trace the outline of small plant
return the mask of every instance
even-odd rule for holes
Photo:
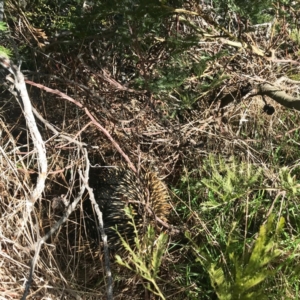
[[[297,43],[298,44],[300,44],[300,33],[298,28],[295,28],[294,30],[293,28],[290,34],[291,39]]]
[[[128,207],[124,209],[126,214],[131,220],[130,225],[134,227],[135,236],[134,240],[135,247],[133,247],[127,243],[127,241],[118,233],[124,247],[128,253],[126,260],[119,255],[116,255],[116,259],[117,263],[125,267],[141,277],[146,280],[146,283],[143,283],[144,287],[154,294],[160,297],[160,299],[165,299],[165,298],[157,284],[158,275],[162,259],[167,247],[168,236],[162,232],[156,239],[156,235],[153,227],[149,225],[146,232],[144,236],[142,236],[140,242],[140,237],[135,223],[132,209]]]
[[[246,299],[286,299],[287,295],[299,293],[292,287],[297,286],[299,269],[292,261],[298,261],[299,197],[299,182],[297,176],[297,164],[293,169],[285,167],[266,171],[252,164],[211,154],[198,169],[186,173],[181,179],[179,190],[174,190],[176,194],[182,198],[177,206],[177,211],[187,224],[186,237],[191,243],[183,247],[194,252],[193,258],[187,255],[184,270],[191,270],[186,274],[181,270],[182,277],[179,282],[188,288],[192,286],[199,299],[208,299],[215,294],[221,300]],[[195,267],[195,259],[200,265]],[[285,219],[288,224],[284,230]],[[210,283],[203,274],[210,278]],[[188,284],[183,279],[189,279]]]
[[[0,46],[0,55],[7,57],[10,57],[12,54],[12,52],[8,49],[5,47],[1,45]],[[7,30],[7,26],[4,22],[0,22],[0,31],[6,32]]]
[[[197,252],[198,260],[206,268],[210,278],[212,287],[214,288],[220,300],[251,299],[269,299],[265,291],[263,283],[268,280],[272,279],[276,273],[276,268],[270,268],[270,265],[277,262],[277,258],[284,252],[280,249],[279,235],[282,233],[285,221],[281,217],[277,223],[275,220],[275,215],[270,216],[265,224],[261,226],[257,237],[251,250],[242,252],[238,244],[238,240],[234,234],[236,224],[233,224],[234,228],[227,238],[226,252],[221,255],[222,259],[213,258],[213,253],[206,254],[201,247],[194,246],[194,250]]]
[[[227,162],[223,159],[220,156],[217,162],[214,156],[210,155],[204,166],[204,170],[209,174],[209,178],[204,178],[200,181],[209,189],[209,200],[203,203],[203,207],[206,209],[216,208],[240,198],[246,195],[261,182],[262,174],[262,170],[253,166],[252,164],[238,163],[233,159],[231,159]]]
[[[293,196],[291,197],[298,196],[299,196],[300,189],[299,191],[300,183],[296,180],[296,176],[292,176],[288,168],[287,167],[283,167],[285,168],[280,169],[279,174],[280,182],[282,187],[288,194],[288,196]]]

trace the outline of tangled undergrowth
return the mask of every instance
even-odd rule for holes
[[[226,9],[217,1],[213,4],[174,1],[168,6],[142,0],[128,10],[128,2],[113,1],[86,5],[79,9],[72,1],[68,2],[69,14],[65,7],[46,1],[34,11],[34,1],[28,1],[26,10],[7,0],[7,22],[21,55],[28,59],[22,64],[38,130],[45,146],[47,169],[45,185],[38,200],[31,201],[42,171],[39,156],[19,93],[11,97],[8,91],[17,90],[12,80],[5,81],[7,69],[2,65],[3,87],[0,102],[0,258],[0,297],[7,299],[20,299],[27,287],[29,299],[105,299],[112,278],[114,299],[294,299],[298,298],[299,272],[299,121],[299,111],[286,108],[267,96],[248,94],[263,82],[275,84],[294,98],[299,97],[298,79],[299,35],[292,22],[296,9],[270,4],[257,15],[251,6],[252,16],[244,15],[242,10]],[[88,170],[96,166],[105,167],[127,166],[132,174],[141,170],[151,170],[169,187],[171,212],[164,224],[152,222],[141,234],[131,231],[132,242],[114,232],[123,246],[122,252],[110,252],[109,262],[110,278],[102,238],[91,238],[84,204],[93,198]],[[130,204],[123,215],[134,229],[140,209],[131,210]],[[4,45],[10,45],[10,40],[2,37]],[[30,275],[34,261],[35,270]]]

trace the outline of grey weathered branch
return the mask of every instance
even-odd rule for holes
[[[0,22],[4,21],[3,20],[4,10],[4,0],[1,0],[0,3]]]
[[[34,146],[37,155],[37,159],[39,170],[39,174],[37,180],[36,186],[31,193],[29,201],[27,201],[28,208],[30,213],[32,209],[35,202],[40,198],[45,186],[45,182],[47,174],[47,162],[45,145],[41,135],[39,131],[32,111],[32,107],[30,99],[27,90],[24,77],[22,73],[6,56],[0,55],[0,63],[8,72],[12,74],[14,78],[13,82],[17,97],[22,101],[23,105],[23,112]]]
[[[300,111],[300,98],[297,98],[292,96],[285,93],[281,87],[268,83],[264,83],[259,85],[254,89],[254,94],[264,96],[264,95],[269,97],[280,104],[288,108],[294,109]]]
[[[113,280],[110,265],[109,253],[109,249],[107,241],[107,236],[104,229],[103,215],[96,200],[94,195],[93,190],[89,185],[88,182],[88,178],[89,180],[88,173],[84,178],[80,172],[80,176],[87,191],[88,191],[90,200],[95,210],[97,217],[98,217],[99,227],[100,232],[103,243],[104,253],[105,267],[107,278],[107,300],[113,300]],[[90,166],[90,163],[88,157],[87,152],[85,152],[86,161]]]
[[[35,203],[41,196],[44,190],[45,186],[45,182],[47,175],[47,161],[45,144],[39,131],[32,111],[32,107],[30,99],[27,90],[23,74],[6,56],[0,55],[0,65],[8,71],[13,76],[13,80],[12,80],[14,88],[13,93],[18,99],[22,101],[23,105],[23,112],[27,125],[29,131],[34,145],[34,149],[36,153],[36,157],[38,165],[38,176],[36,185],[31,192],[29,199],[27,199],[26,203],[28,211],[24,213],[23,220],[23,226],[25,226],[27,219],[31,217],[31,213],[33,209]],[[26,297],[29,291],[34,273],[35,265],[37,261],[41,247],[41,242],[37,244],[35,255],[31,267],[28,281],[27,281],[22,299],[26,299]]]

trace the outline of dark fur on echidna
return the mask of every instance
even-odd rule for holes
[[[135,236],[133,226],[129,224],[130,220],[124,212],[124,208],[129,205],[132,207],[134,214],[134,220],[140,234],[150,224],[162,227],[162,223],[167,221],[167,216],[170,209],[168,192],[165,186],[155,173],[151,172],[140,172],[138,175],[132,171],[122,167],[117,168],[97,168],[92,170],[90,176],[90,185],[94,191],[95,199],[98,204],[103,215],[104,228],[108,239],[108,244],[111,249],[119,249],[121,246],[121,240],[115,229],[116,228],[123,238],[132,245]],[[94,239],[98,239],[99,234],[97,229],[98,225],[97,219],[91,208],[90,201],[85,201],[86,225],[90,236]]]

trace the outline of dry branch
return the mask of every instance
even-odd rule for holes
[[[254,93],[258,95],[264,96],[265,95],[271,98],[280,104],[288,108],[295,109],[299,111],[300,111],[300,99],[289,95],[283,91],[281,87],[268,83],[264,83],[259,85],[254,89]]]
[[[99,228],[101,236],[103,243],[104,255],[105,263],[105,267],[107,278],[107,298],[108,300],[112,300],[113,298],[113,282],[111,270],[110,265],[109,253],[109,249],[107,241],[107,236],[105,232],[104,227],[103,216],[98,204],[97,203],[94,196],[93,189],[89,186],[88,181],[88,177],[83,177],[81,173],[80,174],[81,178],[89,194],[89,197],[97,215],[99,223]],[[86,159],[89,164],[89,162],[87,152],[85,152]]]
[[[117,150],[124,158],[127,162],[130,168],[135,172],[137,172],[136,168],[135,167],[129,158],[124,152],[119,145],[113,138],[107,130],[101,125],[96,120],[92,115],[89,110],[85,107],[79,102],[65,94],[57,90],[54,90],[45,86],[41,84],[38,84],[28,80],[26,80],[26,83],[31,84],[29,85],[35,86],[50,93],[55,94],[61,97],[62,98],[67,100],[73,103],[77,106],[84,110],[86,114],[91,120],[94,125],[103,132],[106,136],[112,143]]]
[[[36,200],[39,199],[45,187],[45,183],[47,172],[47,162],[45,145],[41,135],[39,131],[32,111],[32,107],[30,99],[27,91],[25,82],[24,77],[22,73],[16,66],[11,63],[9,59],[2,55],[1,54],[0,59],[1,65],[13,75],[14,79],[14,87],[17,93],[18,99],[19,97],[23,104],[23,111],[29,131],[33,141],[34,147],[37,153],[37,160],[39,168],[39,173],[37,181],[36,186],[30,195],[30,201],[26,204],[28,204],[29,212],[30,213]]]

